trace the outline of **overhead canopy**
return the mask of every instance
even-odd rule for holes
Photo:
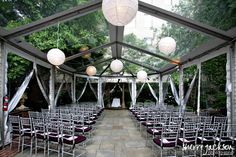
[[[216,22],[210,22],[188,13],[175,9],[176,5],[186,6],[190,4],[183,1],[175,1],[171,4],[172,1],[165,5],[156,1],[151,3],[144,0],[139,1],[139,10],[134,20],[128,25],[124,27],[113,26],[106,21],[101,10],[102,0],[97,0],[93,1],[78,1],[80,2],[71,1],[64,5],[60,0],[53,4],[31,4],[21,3],[25,6],[34,6],[35,13],[28,9],[21,8],[20,2],[15,2],[15,6],[9,9],[14,15],[6,22],[0,23],[3,28],[0,29],[0,38],[10,46],[46,61],[46,52],[51,48],[56,46],[56,38],[58,31],[60,35],[59,46],[67,56],[66,62],[60,68],[74,73],[85,74],[86,67],[93,64],[97,69],[97,76],[119,76],[111,71],[109,67],[111,60],[119,58],[124,64],[124,69],[119,75],[134,77],[140,69],[144,69],[149,75],[165,73],[179,65],[185,64],[230,44],[235,41],[236,33],[235,22],[231,25],[224,26]],[[157,44],[161,37],[170,36],[181,37],[177,39],[177,50],[168,56],[158,51]],[[197,11],[204,11],[203,7],[209,4],[203,2],[200,4],[193,4]],[[90,48],[82,52],[80,50],[82,43]],[[18,25],[9,24],[9,21],[17,19],[18,19]],[[229,20],[233,20],[234,17],[228,17],[228,14],[221,13]],[[83,58],[82,56],[91,52],[91,57],[87,58]],[[37,42],[37,38],[45,38],[43,42]],[[175,28],[179,34],[170,31]],[[212,3],[211,7],[219,7]],[[227,11],[230,5],[225,5]],[[189,42],[195,37],[195,42]],[[56,26],[60,22],[60,29]],[[47,37],[48,33],[50,33],[51,37]],[[163,33],[159,31],[166,29]],[[211,19],[210,15],[206,19]],[[54,40],[54,44],[49,42]],[[211,14],[214,15],[214,13],[209,13],[205,15]],[[145,38],[142,34],[146,34]],[[144,27],[144,30],[139,29]]]

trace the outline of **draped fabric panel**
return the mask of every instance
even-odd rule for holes
[[[17,91],[13,97],[10,101],[8,107],[8,111],[9,113],[14,110],[15,106],[16,107],[25,91],[34,73],[34,69],[33,69],[28,76],[26,76],[25,80],[23,82],[20,87],[19,87]]]
[[[34,63],[33,67],[34,67],[36,79],[39,87],[41,91],[43,96],[48,104],[50,104],[48,95],[47,94],[44,87],[43,86],[40,79],[38,75],[38,70],[36,64]]]
[[[174,83],[171,77],[169,77],[170,84],[171,86],[171,90],[177,104],[180,105],[180,99],[177,91]]]
[[[196,71],[196,72],[193,79],[192,80],[186,94],[184,98],[184,103],[182,109],[182,113],[185,112],[186,106],[187,103],[192,90],[197,76],[198,75],[198,71]]]
[[[199,71],[197,71],[194,76],[194,77],[191,82],[189,87],[184,98],[184,105],[186,105],[188,101],[190,95],[194,85],[198,72]]]
[[[88,81],[89,85],[90,88],[94,94],[97,100],[98,98],[98,96],[92,85],[90,80]]]
[[[58,89],[57,93],[55,97],[55,101],[54,99],[55,102],[55,106],[56,105],[60,94],[63,86],[65,83],[65,81],[63,81],[60,85]]]
[[[137,99],[142,91],[144,86],[146,83],[147,82],[143,83],[143,84],[139,90],[137,94],[136,99]]]
[[[87,79],[87,80],[80,95],[76,101],[78,102],[83,95],[86,89],[87,85],[89,81],[89,79]]]
[[[155,99],[157,104],[158,101],[158,97],[157,97],[155,92],[149,83],[147,82],[149,89],[151,93]]]

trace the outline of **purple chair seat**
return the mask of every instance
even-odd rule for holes
[[[76,128],[75,126],[75,131],[78,132],[88,132],[92,130],[92,127],[86,126],[77,126]]]
[[[84,124],[87,125],[93,125],[97,122],[92,120],[91,120],[89,121],[85,121]]]
[[[155,144],[161,147],[161,143],[162,143],[162,147],[175,147],[176,145],[176,139],[164,139],[166,138],[162,139],[158,137],[156,138],[154,138],[153,141]]]
[[[199,137],[197,139],[197,143],[200,144],[205,144],[203,145],[207,144],[210,145],[214,144],[214,139],[210,137],[211,138],[203,137],[205,138]]]
[[[149,127],[153,126],[153,121],[149,121],[147,122],[148,121],[140,123],[144,126]]]
[[[63,138],[63,143],[71,145],[73,144],[77,144],[82,142],[86,140],[86,137],[84,136],[79,135],[73,136],[65,135]]]
[[[140,121],[146,121],[146,118],[142,118],[138,117],[137,120]]]
[[[184,138],[186,139],[182,138],[178,138],[177,143],[177,144],[181,146],[185,145],[189,145],[193,144],[194,146],[195,142],[195,138]]]
[[[150,134],[155,135],[161,135],[162,131],[162,129],[160,128],[150,128],[148,130],[147,128],[147,132]]]
[[[49,138],[48,140],[51,141],[56,142],[60,142],[60,140],[62,136],[57,134],[58,133],[50,133]]]

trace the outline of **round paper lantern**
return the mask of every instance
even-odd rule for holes
[[[158,44],[159,50],[163,53],[164,53],[168,55],[176,50],[176,43],[174,39],[170,37],[164,37],[166,38],[162,38],[159,42]]]
[[[144,71],[142,70],[137,73],[137,78],[141,81],[146,81],[147,79],[147,73]]]
[[[54,49],[49,50],[47,54],[47,58],[50,63],[57,66],[63,64],[65,61],[65,55],[61,50],[57,48],[52,48]]]
[[[110,65],[110,67],[112,71],[117,73],[121,71],[123,68],[123,64],[120,60],[116,59],[117,60],[113,60]]]
[[[90,48],[87,46],[83,46],[80,48],[80,52],[86,51]],[[84,55],[83,54],[82,58],[87,59],[91,57],[91,53],[88,53]]]
[[[116,26],[123,26],[129,23],[135,16],[138,10],[138,0],[103,0],[102,5],[102,10],[105,17],[107,21]]]
[[[88,66],[86,70],[87,75],[92,76],[96,74],[96,68],[93,66]]]

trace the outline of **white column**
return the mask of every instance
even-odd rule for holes
[[[229,46],[229,49],[227,53],[227,57],[226,70],[226,97],[227,95],[226,104],[227,110],[228,124],[231,124],[232,122],[232,75],[231,71],[233,70],[232,64],[233,52],[233,47]]]
[[[53,65],[52,68],[50,70],[50,80],[49,85],[50,83],[49,94],[49,100],[50,102],[49,109],[54,109],[56,105],[55,102],[55,68]]]
[[[181,112],[184,112],[185,109],[183,108],[184,106],[184,89],[183,74],[183,68],[181,65],[179,68],[179,96],[180,106]]]
[[[232,124],[236,124],[236,51],[235,46],[236,48],[236,43],[234,43],[232,51],[232,61],[231,65],[232,69],[231,68],[232,80],[232,113],[231,111],[232,117]],[[232,128],[234,129],[235,132],[236,130],[236,128]]]
[[[103,83],[102,78],[99,78],[98,81],[98,85],[97,83],[98,89],[97,87],[98,93],[98,106],[103,107],[104,107],[104,103],[103,105],[102,101],[103,103],[102,98],[103,94],[102,93],[102,81]]]
[[[162,76],[163,75],[159,74],[159,105],[164,105],[163,99],[164,101],[163,94],[163,85]]]
[[[76,103],[76,78],[75,73],[72,77],[72,88],[71,86],[72,92],[72,102],[75,103]]]
[[[136,79],[134,78],[132,78],[132,89],[131,87],[132,93],[132,106],[133,108],[136,104],[137,88],[136,90]]]
[[[6,66],[7,58],[7,54],[5,45],[2,41],[0,44],[0,77],[0,124],[1,124],[0,128],[0,132],[1,136],[0,139],[0,145],[4,145],[4,138],[6,138],[8,128],[7,123],[6,124],[8,112],[3,112],[3,98],[6,94],[7,96],[7,89],[6,85],[7,77],[7,64]]]
[[[200,113],[200,102],[201,88],[201,63],[200,61],[197,65],[198,71],[199,71],[198,78],[198,86],[197,101],[197,114],[199,117]]]

